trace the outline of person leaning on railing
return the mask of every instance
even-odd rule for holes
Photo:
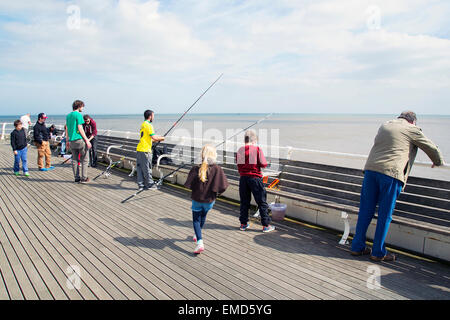
[[[352,242],[351,254],[355,256],[367,255],[371,254],[371,261],[392,261],[396,259],[395,255],[388,253],[385,247],[385,242],[397,198],[404,188],[416,156],[418,148],[424,151],[433,163],[432,167],[444,165],[443,157],[438,147],[424,135],[421,129],[416,126],[417,118],[415,113],[411,111],[404,111],[397,119],[386,122],[380,127],[364,168],[364,178],[361,192],[358,219],[354,238]],[[367,229],[374,215],[378,203],[378,216],[372,250],[365,245]]]

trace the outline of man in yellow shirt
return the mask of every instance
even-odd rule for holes
[[[154,112],[151,110],[145,110],[144,115],[145,121],[142,123],[140,131],[140,140],[136,150],[137,150],[136,166],[137,174],[137,181],[139,190],[143,189],[147,189],[151,188],[154,184],[152,177],[151,171],[152,149],[152,142],[164,141],[165,137],[155,135],[152,124],[152,122],[154,119]]]

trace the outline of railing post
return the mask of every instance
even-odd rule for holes
[[[339,240],[339,244],[344,245],[349,243],[347,240],[348,237],[350,232],[350,225],[348,217],[348,215],[346,212],[342,211],[341,213],[341,217],[344,221],[344,232],[340,241]]]
[[[5,130],[7,123],[3,123],[2,130],[2,132],[0,140],[5,140]]]

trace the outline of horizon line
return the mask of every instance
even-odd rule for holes
[[[397,113],[353,113],[349,112],[335,113],[329,112],[331,113],[321,112],[317,113],[311,112],[273,112],[272,115],[288,115],[292,114],[305,115],[373,115],[388,116],[397,115]],[[205,112],[193,112],[186,115],[258,115],[269,114],[269,112]],[[142,113],[89,113],[96,116],[124,116],[128,115],[135,116],[142,116]],[[450,112],[449,114],[422,113],[418,115],[425,116],[450,116]],[[184,112],[159,113],[155,112],[155,114],[164,115],[178,115]],[[47,114],[47,116],[64,116],[71,112],[66,113],[54,114]],[[17,116],[17,114],[4,114],[0,116],[1,117],[10,117]],[[27,113],[25,113],[20,115],[21,116]],[[82,113],[89,114],[84,112]],[[33,114],[30,115],[33,116]]]

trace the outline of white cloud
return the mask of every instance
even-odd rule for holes
[[[444,89],[450,88],[450,43],[449,24],[446,20],[450,11],[450,4],[445,1],[401,0],[279,1],[257,0],[223,2],[218,0],[169,2],[126,0],[78,1],[73,3],[45,0],[38,4],[15,0],[0,3],[0,11],[19,18],[15,21],[0,21],[0,34],[6,35],[6,40],[0,41],[0,67],[11,73],[46,72],[61,74],[67,79],[74,73],[87,75],[86,86],[92,86],[97,78],[114,83],[123,83],[122,92],[134,92],[134,88],[144,81],[157,86],[182,85],[189,89],[200,82],[204,84],[221,72],[226,73],[222,83],[228,90],[239,93],[240,98],[250,105],[269,106],[282,97],[284,111],[294,111],[297,97],[308,97],[307,104],[325,106],[333,101],[347,111],[360,110],[362,104],[367,103],[367,112],[373,111],[373,105],[381,100],[399,104],[413,103],[431,98],[439,104],[445,104],[450,98]],[[82,23],[79,30],[68,30],[66,9],[69,4],[77,4],[81,10]],[[380,29],[368,30],[369,6],[380,8]],[[217,106],[225,106],[230,94],[223,93]],[[444,106],[437,106],[434,112],[448,113]],[[261,92],[268,96],[271,89],[271,99],[261,98]],[[432,110],[423,102],[419,102],[424,110]],[[402,101],[395,92],[405,95]],[[414,90],[414,94],[407,95],[408,90]]]

